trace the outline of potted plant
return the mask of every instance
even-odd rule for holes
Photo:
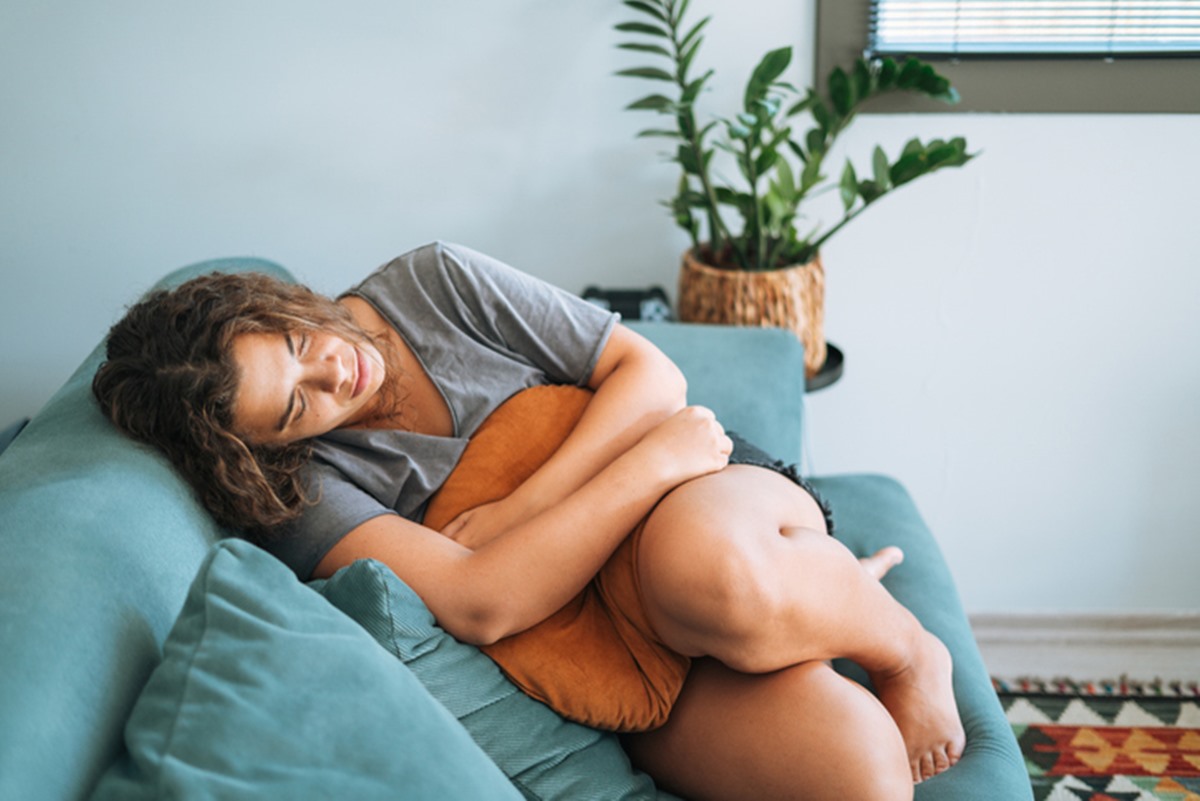
[[[824,272],[820,257],[821,246],[868,207],[898,187],[944,167],[961,166],[971,159],[964,139],[909,141],[893,161],[879,146],[874,149],[870,176],[862,178],[848,158],[836,183],[842,202],[842,216],[831,225],[800,228],[803,202],[834,185],[825,175],[825,158],[865,102],[889,92],[913,92],[953,104],[959,97],[948,81],[920,60],[858,59],[849,71],[836,67],[827,78],[825,94],[810,88],[803,94],[780,78],[792,60],[790,46],[769,51],[755,68],[745,88],[742,109],[731,117],[716,117],[703,124],[697,121],[696,104],[714,70],[693,76],[693,66],[709,16],[690,26],[684,22],[689,0],[623,0],[640,17],[615,27],[629,38],[617,47],[654,56],[662,66],[624,68],[619,75],[659,82],[671,88],[635,100],[626,109],[655,111],[670,122],[638,133],[638,137],[665,137],[675,145],[670,157],[682,168],[675,197],[664,203],[692,241],[683,258],[678,306],[681,320],[792,328],[804,341],[808,374],[815,375],[826,359],[823,331]],[[736,182],[724,180],[711,162],[719,150],[736,164]],[[792,125],[806,113],[811,125],[802,136]],[[736,227],[728,222],[731,209],[741,219]]]

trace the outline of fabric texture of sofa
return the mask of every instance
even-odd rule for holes
[[[274,557],[218,528],[158,453],[125,439],[103,419],[90,394],[90,380],[103,355],[102,343],[0,455],[0,549],[7,573],[0,587],[0,799],[262,798],[561,799],[672,799],[630,765],[614,736],[571,723],[519,692],[481,652],[446,635],[414,593],[378,562],[357,562],[328,580],[302,584]],[[1031,798],[1025,767],[992,688],[941,553],[904,488],[886,476],[856,475],[813,479],[834,507],[839,537],[859,554],[895,543],[908,557],[885,583],[951,650],[956,661],[955,688],[969,743],[959,766],[917,787],[919,801],[1014,801]],[[799,461],[804,387],[802,349],[793,336],[774,330],[650,323],[634,326],[676,359],[688,377],[691,401],[713,407],[728,427],[787,461]],[[161,283],[170,286],[204,271],[256,270],[291,277],[279,266],[253,258],[208,261],[174,272]]]

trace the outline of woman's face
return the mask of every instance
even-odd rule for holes
[[[386,375],[380,351],[368,343],[355,344],[335,334],[318,330],[300,330],[288,333],[247,333],[236,336],[231,343],[231,354],[239,375],[233,417],[235,430],[254,444],[284,444],[314,437],[335,429],[360,423],[372,410]]]

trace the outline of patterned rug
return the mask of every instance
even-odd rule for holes
[[[1035,801],[1200,801],[1200,686],[1193,682],[1084,682],[992,679],[1017,739],[1030,774]]]

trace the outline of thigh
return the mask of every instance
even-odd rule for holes
[[[887,801],[912,799],[913,787],[904,742],[890,716],[874,696],[821,662],[811,662],[768,674],[752,675],[738,673],[713,660],[703,659],[696,662],[666,725],[651,732],[626,736],[623,741],[635,765],[650,774],[665,789],[695,801],[752,799],[762,801],[777,799]]]
[[[803,488],[774,471],[752,466],[731,466],[723,471],[691,481],[668,494],[648,517],[637,552],[637,572],[647,618],[665,644],[688,656],[716,656],[740,669],[751,670],[748,665],[729,660],[747,653],[746,637],[773,634],[763,628],[780,604],[790,604],[815,585],[804,581],[803,570],[819,568],[831,551],[839,557],[845,549],[826,533],[824,515],[819,505]],[[808,539],[783,532],[811,532]],[[779,631],[777,636],[789,636],[791,632]]]
[[[651,520],[668,516],[690,518],[697,521],[737,521],[777,531],[782,528],[807,528],[826,531],[825,515],[820,506],[808,491],[783,474],[767,468],[745,464],[733,464],[720,471],[689,481],[667,494],[651,514]]]

